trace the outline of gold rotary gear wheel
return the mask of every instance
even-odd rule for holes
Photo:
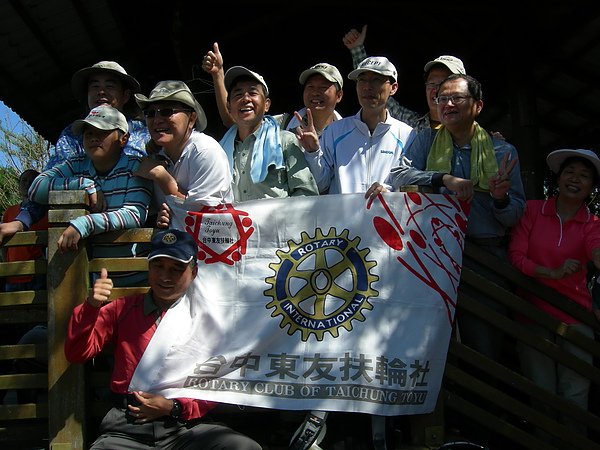
[[[307,232],[302,232],[300,244],[290,239],[288,243],[288,251],[277,250],[279,262],[268,265],[276,273],[265,281],[272,286],[263,293],[273,299],[267,304],[267,308],[274,308],[271,317],[282,316],[281,328],[289,327],[287,333],[292,336],[297,330],[301,332],[302,340],[307,341],[312,334],[320,341],[324,339],[324,333],[328,332],[334,337],[338,337],[340,326],[351,332],[353,320],[365,321],[363,310],[371,310],[373,306],[368,299],[379,294],[372,286],[380,278],[370,272],[377,262],[366,260],[369,249],[359,249],[360,236],[350,240],[348,229],[338,235],[332,226],[326,236],[319,227],[315,231],[315,237],[310,237]]]

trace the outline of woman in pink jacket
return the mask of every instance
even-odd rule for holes
[[[591,260],[600,269],[600,218],[591,213],[587,205],[593,191],[598,187],[600,179],[600,159],[593,151],[577,149],[562,149],[551,152],[547,157],[548,166],[556,176],[557,193],[546,200],[529,200],[522,218],[512,231],[509,253],[510,262],[526,275],[531,276],[592,312],[592,298],[586,282],[587,262]],[[556,363],[553,359],[519,341],[518,352],[523,373],[541,387],[575,403],[587,411],[590,380],[569,368]],[[593,339],[593,332],[591,328],[527,291],[523,296],[543,311],[585,335]],[[522,317],[532,330],[576,356],[591,364],[592,355],[533,322]],[[586,426],[565,417],[555,417],[572,429],[586,435]]]

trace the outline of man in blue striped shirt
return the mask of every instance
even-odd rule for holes
[[[59,250],[63,252],[77,249],[80,240],[94,234],[110,231],[144,226],[152,196],[152,183],[148,180],[132,175],[140,165],[140,157],[124,154],[123,149],[129,136],[127,120],[123,114],[111,106],[104,105],[93,108],[85,119],[75,121],[72,126],[72,131],[77,135],[83,135],[85,154],[74,156],[37,176],[29,190],[29,199],[40,204],[48,204],[49,190],[83,190],[88,194],[91,213],[71,220],[69,225],[58,240]],[[135,245],[94,245],[93,257],[117,257],[136,256]],[[128,283],[118,283],[122,285],[129,285],[134,280],[129,279]]]

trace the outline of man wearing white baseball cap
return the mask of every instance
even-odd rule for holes
[[[71,251],[78,248],[80,240],[92,235],[110,231],[141,227],[145,224],[152,195],[152,185],[148,181],[132,175],[140,167],[140,158],[123,153],[123,149],[129,136],[128,123],[124,115],[115,108],[107,105],[100,105],[90,111],[86,118],[74,122],[72,126],[74,135],[83,136],[85,154],[72,157],[40,174],[33,182],[28,193],[30,199],[39,204],[47,205],[49,200],[49,192],[53,190],[83,190],[88,194],[91,213],[70,220],[69,224],[58,240],[58,247],[63,252]],[[93,249],[93,257],[113,257],[136,256],[136,247],[129,244],[120,245],[95,245]],[[118,278],[120,286],[131,286],[143,279],[143,275],[136,273],[121,273]]]
[[[304,107],[297,111],[302,118],[302,124],[306,122],[306,109],[310,108],[315,128],[320,136],[327,125],[343,117],[335,109],[343,97],[343,77],[336,67],[326,62],[322,62],[314,65],[302,72],[299,77],[299,81],[303,88],[303,99]],[[286,113],[281,115],[282,122],[282,126],[289,131],[294,131],[301,123],[293,114]]]
[[[388,109],[393,117],[410,125],[417,131],[429,128],[435,128],[439,126],[440,122],[435,101],[437,90],[441,81],[451,74],[467,74],[463,63],[459,58],[449,55],[442,55],[426,63],[424,67],[424,72],[425,94],[428,106],[428,113],[421,115],[399,104],[397,100],[392,97],[388,100]],[[343,36],[343,43],[350,51],[354,66],[357,67],[359,63],[367,57],[364,42],[366,38],[367,28],[365,24],[360,32],[353,28]]]
[[[393,118],[386,107],[387,100],[398,90],[397,69],[385,56],[375,56],[364,59],[356,69],[349,73],[348,78],[356,82],[356,91],[361,108],[356,115],[336,121],[327,126],[319,138],[314,126],[310,109],[307,115],[308,123],[297,128],[296,133],[305,151],[305,157],[317,181],[320,193],[340,194],[349,193],[364,193],[373,182],[384,182],[394,164],[412,137],[412,128],[405,123]],[[369,159],[369,164],[365,168],[364,159]],[[295,115],[300,120],[299,114]]]

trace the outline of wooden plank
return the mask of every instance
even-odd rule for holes
[[[83,365],[70,365],[64,354],[64,346],[67,327],[73,308],[87,296],[89,284],[89,272],[86,246],[81,244],[77,250],[64,253],[59,252],[56,244],[62,232],[62,228],[55,228],[51,225],[49,232],[48,257],[48,350],[49,357],[48,370],[48,402],[52,409],[52,413],[49,417],[49,438],[51,444],[71,443],[74,448],[84,448],[84,434],[85,400],[86,394]]]
[[[46,274],[47,268],[47,262],[44,260],[28,260],[26,261],[0,262],[0,277],[25,275],[40,274]]]
[[[48,418],[48,404],[22,404],[20,405],[0,405],[0,420],[9,420],[14,421],[28,419]]]
[[[496,398],[496,404],[508,413],[527,418],[529,422],[558,438],[576,446],[578,448],[589,450],[600,450],[600,444],[592,442],[581,435],[571,430],[521,402],[470,375],[466,372],[452,365],[446,365],[445,377],[455,383],[476,393],[485,399]],[[472,411],[469,416],[486,426],[498,432],[504,425],[499,422],[498,417],[471,404]],[[485,412],[483,416],[475,417],[480,411]],[[518,428],[511,426],[517,431]],[[504,422],[505,426],[509,424]]]
[[[120,297],[133,295],[140,294],[144,294],[148,292],[150,288],[148,286],[144,287],[128,287],[114,288],[111,292],[109,299],[113,300]]]
[[[483,425],[487,428],[492,429],[499,434],[502,435],[515,443],[515,448],[524,448],[530,450],[560,450],[560,448],[548,446],[549,444],[518,428],[501,420],[489,412],[476,406],[451,392],[445,390],[445,403],[449,408],[459,412],[475,422]]]
[[[597,357],[600,357],[600,344],[595,340],[583,335],[550,315],[542,311],[534,305],[513,293],[508,291],[493,283],[489,282],[478,274],[467,268],[463,268],[461,276],[461,285],[459,288],[459,306],[461,305],[460,300],[465,295],[464,290],[465,283],[476,288],[482,292],[485,292],[488,297],[503,304],[509,308],[513,314],[517,313],[521,314],[550,331],[557,334],[582,348]],[[586,315],[596,320],[588,311]],[[483,320],[487,320],[485,315],[481,316]]]
[[[461,367],[466,364],[476,367],[501,382],[520,392],[524,395],[543,402],[556,409],[563,411],[577,420],[600,433],[600,418],[580,409],[576,405],[569,401],[552,394],[538,386],[527,378],[492,360],[472,349],[452,339],[449,348],[449,358],[459,359],[453,364]]]
[[[0,390],[19,389],[47,389],[48,385],[47,373],[36,373],[34,374],[22,374],[0,375]]]
[[[552,305],[566,312],[580,321],[600,331],[600,324],[590,312],[574,302],[563,296],[553,289],[536,281],[536,280],[523,274],[509,263],[498,258],[494,255],[467,241],[465,245],[465,254],[474,259],[479,263],[491,269],[517,286],[530,292],[542,297]],[[488,282],[487,285],[494,284]]]
[[[47,310],[43,309],[35,309],[30,308],[26,309],[15,309],[10,311],[10,314],[4,309],[0,315],[0,325],[13,324],[42,323],[46,322],[48,317]]]
[[[27,359],[43,359],[47,358],[47,345],[43,344],[18,344],[16,345],[8,345],[0,346],[0,360]]]
[[[6,240],[2,245],[6,247],[18,246],[22,246],[37,245],[47,246],[48,238],[48,232],[45,230],[41,231],[27,231],[19,232],[15,234],[11,237],[6,239]]]
[[[89,205],[89,196],[84,190],[53,190],[49,192],[48,203],[54,209],[66,208],[71,209],[76,209],[81,206],[86,207]]]
[[[558,346],[528,331],[526,326],[518,322],[487,307],[463,292],[460,292],[457,305],[462,308],[467,310],[493,326],[502,330],[508,335],[515,337],[519,331],[518,338],[527,344],[550,356],[553,359],[565,365],[590,379],[596,383],[600,383],[600,369],[595,367],[579,358],[564,350]],[[600,345],[591,341],[589,348],[596,354],[598,354]]]
[[[120,243],[143,242],[150,242],[154,234],[158,231],[153,228],[136,228],[132,229],[115,231],[111,231],[94,236],[94,243]]]
[[[148,262],[146,257],[128,257],[126,258],[95,258],[89,261],[89,268],[90,272],[99,272],[101,268],[107,268],[109,272],[121,272],[144,271],[148,271]]]
[[[0,439],[4,445],[3,448],[45,448],[47,444],[47,436],[48,430],[46,420],[15,420],[4,423],[0,423]],[[7,447],[12,443],[19,444],[19,446],[11,447]],[[40,419],[45,419],[45,416]],[[45,408],[47,413],[47,408]]]
[[[87,212],[84,208],[79,210],[49,210],[48,215],[49,221],[53,222],[55,225],[64,224],[68,224],[71,220],[86,214]],[[64,227],[59,231],[64,231]],[[60,234],[57,236],[60,237]]]
[[[47,304],[47,290],[40,290],[38,291],[26,291],[4,292],[0,293],[0,308],[5,307],[27,305],[43,307],[45,308]]]

